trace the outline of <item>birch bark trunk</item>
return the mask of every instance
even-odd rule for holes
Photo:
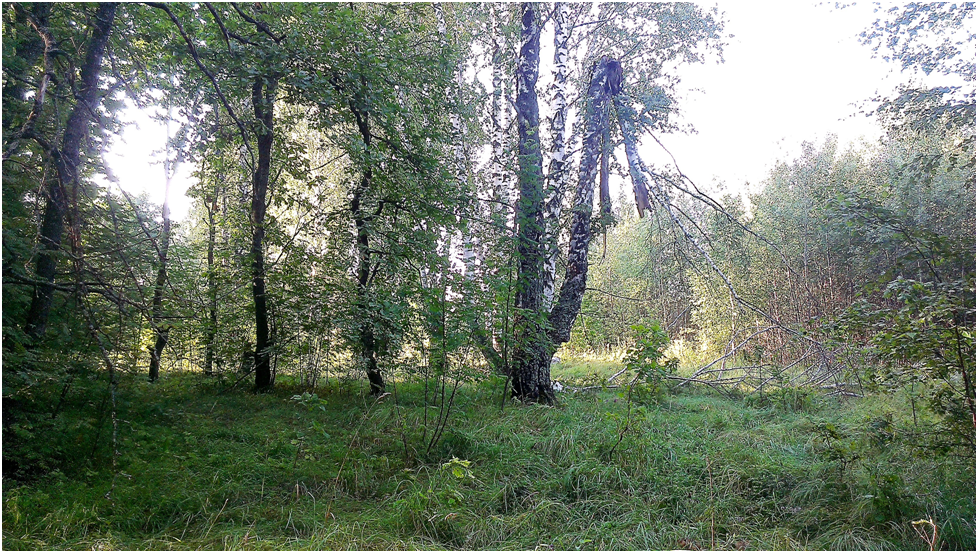
[[[510,190],[505,178],[506,170],[505,164],[506,132],[508,125],[508,109],[504,89],[505,40],[503,34],[503,28],[506,22],[505,12],[496,4],[490,4],[493,28],[492,77],[493,88],[491,108],[491,144],[492,156],[490,162],[490,171],[492,178],[495,207],[493,211],[493,219],[502,224],[508,224],[510,211]],[[496,217],[500,213],[503,217]]]
[[[651,209],[648,184],[643,170],[643,165],[638,153],[634,128],[623,114],[627,111],[620,107],[617,111],[619,124],[625,145],[626,156],[629,167],[629,171],[633,184],[633,189],[640,218],[644,217],[646,211]]]
[[[517,72],[517,101],[520,198],[516,219],[518,227],[517,245],[519,270],[516,286],[516,346],[513,359],[513,395],[523,400],[553,403],[554,394],[550,376],[551,358],[559,345],[569,340],[573,322],[579,312],[586,285],[595,182],[608,135],[610,98],[619,91],[608,79],[621,76],[620,63],[605,56],[595,65],[587,92],[584,112],[585,128],[577,189],[575,196],[566,272],[557,300],[548,316],[544,292],[548,269],[545,264],[552,251],[547,245],[547,228],[558,229],[559,219],[550,218],[552,204],[545,207],[539,134],[539,112],[535,87],[539,63],[539,29],[533,4],[522,4],[522,41]]]
[[[574,320],[579,313],[586,285],[588,266],[588,253],[591,237],[591,220],[593,211],[595,180],[597,176],[604,140],[609,125],[610,89],[608,85],[608,77],[611,66],[617,66],[617,61],[603,57],[595,66],[588,89],[584,113],[585,131],[582,147],[582,156],[574,203],[566,272],[558,297],[549,318],[551,346],[555,352],[557,346],[569,340]]]
[[[520,194],[516,212],[518,272],[515,287],[515,303],[516,311],[514,320],[515,340],[512,374],[513,395],[521,399],[550,403],[554,400],[552,387],[549,377],[549,358],[544,365],[540,361],[549,349],[543,308],[543,280],[545,252],[542,242],[544,231],[544,198],[538,97],[535,88],[539,69],[540,33],[535,4],[524,2],[521,6],[521,45],[517,68],[517,88],[516,109],[518,128],[518,178]]]
[[[469,189],[468,166],[465,144],[465,125],[460,114],[454,110],[449,116],[453,132],[453,152],[455,168],[455,175],[461,189],[465,190]],[[464,273],[469,280],[474,280],[478,256],[475,245],[476,240],[469,231],[465,231],[462,237],[462,257]],[[441,45],[444,49],[448,47],[448,29],[442,5],[437,3],[433,5],[437,18]],[[457,101],[463,89],[462,67],[456,67],[454,74],[454,86],[446,90],[446,96],[453,102]]]
[[[545,217],[546,231],[544,242],[546,249],[545,270],[543,276],[544,309],[549,313],[552,308],[555,289],[557,255],[559,250],[560,220],[562,204],[566,185],[567,146],[566,141],[566,123],[568,108],[567,99],[568,53],[571,29],[567,20],[569,9],[567,3],[560,2],[554,5],[554,81],[552,87],[553,107],[554,113],[551,123],[551,133],[553,140],[551,159],[548,175],[548,194]]]
[[[456,177],[461,188],[465,189],[469,188],[468,171],[468,160],[465,147],[465,126],[460,114],[452,112],[449,117],[453,130],[453,148]],[[486,360],[494,370],[501,373],[504,369],[502,359],[490,342],[491,333],[485,329],[478,316],[470,321],[470,330],[473,339]],[[462,237],[462,258],[464,274],[469,283],[474,283],[483,260],[479,254],[477,240],[470,231],[464,231]],[[502,90],[496,89],[493,94],[493,177],[499,181],[494,183],[494,191],[498,192],[502,187],[501,142],[502,130],[497,128],[498,104]],[[442,46],[448,47],[448,32],[447,25],[441,4],[433,4],[438,22]],[[455,87],[445,91],[449,98],[456,101],[463,88],[462,66],[455,69]],[[499,83],[501,87],[501,67],[493,66],[494,77],[499,74]],[[466,300],[470,308],[474,305],[474,298],[470,297]],[[495,14],[495,5],[491,8]],[[495,35],[497,42],[500,35]]]

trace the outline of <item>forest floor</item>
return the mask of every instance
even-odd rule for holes
[[[419,383],[391,385],[392,394],[377,399],[366,396],[360,380],[334,380],[308,394],[280,379],[273,392],[258,395],[192,374],[169,374],[153,385],[133,376],[122,381],[116,397],[114,450],[111,412],[93,420],[92,406],[104,405],[105,380],[72,390],[58,416],[63,459],[42,476],[3,482],[3,549],[526,549],[587,550],[622,549],[928,549],[912,523],[928,518],[937,526],[937,547],[975,550],[975,459],[924,454],[900,437],[913,422],[900,397],[842,401],[791,391],[762,397],[730,398],[701,390],[674,391],[640,403],[612,390],[560,395],[558,406],[501,404],[502,379],[461,385],[446,419],[440,416],[441,395]],[[554,375],[578,376],[582,368],[563,362]]]

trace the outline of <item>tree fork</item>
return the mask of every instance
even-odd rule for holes
[[[549,375],[551,359],[559,345],[569,340],[573,323],[579,313],[586,286],[595,185],[599,170],[599,163],[608,139],[610,101],[620,90],[621,67],[618,61],[605,56],[595,65],[587,93],[584,114],[585,128],[578,182],[574,203],[569,250],[564,280],[555,303],[548,317],[541,302],[531,303],[538,288],[542,294],[544,248],[539,250],[539,271],[535,273],[538,286],[533,286],[533,278],[524,278],[530,285],[528,290],[517,287],[517,294],[523,293],[524,302],[517,298],[517,307],[522,309],[523,327],[519,336],[513,379],[513,395],[521,399],[552,403],[554,399]],[[520,236],[522,240],[532,241],[533,235],[525,232],[521,226]],[[521,260],[521,271],[537,267]],[[520,210],[533,205],[521,199]],[[521,164],[521,179],[526,177]],[[527,212],[523,212],[523,221],[527,219]]]
[[[555,346],[569,341],[572,324],[579,312],[586,287],[588,268],[588,253],[591,237],[591,222],[593,210],[595,183],[609,123],[609,106],[612,89],[607,85],[609,78],[620,66],[617,61],[604,56],[595,65],[587,94],[584,115],[586,119],[578,184],[574,202],[570,241],[567,258],[567,267],[559,295],[549,318],[551,331],[550,338]]]

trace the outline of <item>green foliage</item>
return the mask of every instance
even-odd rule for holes
[[[22,327],[33,291],[36,234],[53,168],[40,144],[17,135],[34,107],[30,87],[44,76],[42,41],[26,17],[45,17],[57,40],[54,77],[35,130],[54,145],[70,110],[93,7],[79,4],[10,4],[3,7],[3,163],[3,431],[5,548],[445,549],[920,548],[913,524],[924,516],[937,522],[944,547],[974,550],[975,285],[974,94],[956,86],[904,90],[877,110],[889,133],[879,146],[839,151],[834,138],[777,167],[749,203],[725,197],[723,214],[681,197],[673,206],[705,235],[714,260],[743,298],[798,334],[765,332],[728,360],[749,362],[771,384],[743,402],[671,388],[679,362],[666,354],[671,338],[682,338],[691,365],[727,351],[768,322],[732,305],[730,290],[717,280],[660,206],[641,222],[622,209],[604,241],[593,243],[589,291],[558,377],[601,384],[623,364],[635,380],[627,398],[604,389],[563,396],[560,407],[497,408],[502,378],[489,378],[476,358],[473,334],[498,344],[504,364],[512,342],[513,232],[502,190],[488,189],[495,176],[448,166],[458,137],[451,117],[462,116],[467,149],[479,149],[482,85],[454,79],[486,32],[485,5],[442,6],[457,32],[440,38],[432,7],[424,4],[166,4],[193,46],[165,11],[148,5],[121,6],[106,61],[116,90],[103,101],[71,213],[86,257],[80,265],[62,251],[47,339],[30,345]],[[165,98],[189,121],[172,145],[197,168],[192,219],[173,229],[166,315],[172,328],[165,366],[199,368],[205,350],[214,355],[216,379],[174,370],[152,386],[137,377],[146,362],[148,289],[158,268],[159,207],[100,187],[98,151],[112,139],[122,92],[144,106]],[[619,58],[628,66],[626,87],[644,129],[672,131],[677,80],[667,69],[721,50],[721,17],[691,4],[600,4],[593,27],[581,4],[577,46]],[[253,351],[250,191],[254,170],[253,86],[279,81],[271,183],[264,227],[273,357],[281,389],[257,397],[234,388]],[[955,62],[962,42],[922,51],[912,38],[924,30],[953,28],[974,9],[914,4],[873,33],[904,65],[973,77],[973,64]],[[786,366],[810,347],[793,340],[822,337],[871,396],[849,404],[794,385]],[[354,378],[366,328],[393,393],[366,400]],[[453,267],[460,245],[475,239],[480,261],[472,273]],[[108,360],[121,380],[117,389],[106,382]],[[583,84],[588,72],[577,67],[569,78]],[[501,28],[512,46],[514,25]]]
[[[302,405],[308,409],[318,409],[325,412],[327,401],[320,398],[316,393],[304,392],[300,394],[293,395],[290,399],[300,405]]]
[[[926,88],[913,84],[904,85],[895,97],[874,99],[879,103],[876,111],[891,132],[956,134],[963,130],[959,143],[949,150],[952,165],[959,164],[970,170],[973,184],[975,163],[973,155],[968,156],[968,151],[974,149],[974,132],[968,132],[975,125],[975,36],[969,30],[973,23],[974,4],[915,3],[892,7],[861,36],[863,43],[872,46],[874,52],[885,60],[897,62],[905,71],[942,78],[942,85]],[[910,161],[922,177],[930,166],[940,162],[943,156],[917,156]]]
[[[623,200],[621,211],[615,215],[621,220],[616,226],[606,230],[606,234],[596,239],[592,247],[588,279],[588,289],[583,298],[581,312],[575,323],[567,346],[574,353],[621,354],[629,347],[633,332],[630,326],[636,324],[650,325],[655,321],[673,321],[673,337],[682,334],[690,298],[688,279],[680,260],[681,248],[663,228],[662,213],[655,210],[647,219],[639,219],[632,213],[628,203]]]
[[[648,327],[641,325],[633,325],[632,329],[637,338],[636,342],[627,352],[624,360],[625,368],[635,373],[641,384],[633,388],[631,393],[635,393],[639,401],[657,401],[661,399],[669,384],[668,377],[675,374],[678,368],[678,360],[674,358],[666,358],[664,353],[669,344],[669,335],[661,329],[657,323],[653,323]]]
[[[761,390],[745,398],[747,404],[759,407],[769,407],[779,412],[790,413],[810,411],[817,407],[819,403],[819,393],[810,388],[790,386],[782,386],[770,391]]]
[[[839,320],[840,330],[847,333],[868,336],[868,354],[875,362],[867,367],[871,380],[882,392],[889,393],[916,384],[923,388],[925,397],[931,410],[942,418],[927,446],[941,452],[949,448],[963,448],[964,452],[974,454],[975,380],[975,340],[974,335],[975,299],[974,274],[969,282],[930,283],[898,278],[888,284],[879,305],[865,299],[853,305]]]

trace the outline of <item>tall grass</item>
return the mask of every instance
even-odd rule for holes
[[[4,549],[667,549],[925,549],[910,523],[931,516],[945,548],[974,550],[975,542],[975,472],[971,460],[921,455],[894,430],[911,423],[894,397],[847,403],[815,397],[802,403],[771,395],[762,401],[735,401],[692,389],[654,403],[627,405],[626,398],[611,391],[561,396],[558,407],[510,405],[500,409],[500,382],[463,384],[443,438],[426,453],[417,421],[423,420],[424,387],[417,383],[397,383],[397,393],[378,400],[366,396],[358,381],[334,380],[311,395],[280,380],[275,392],[259,395],[222,388],[196,375],[170,375],[153,386],[136,379],[124,381],[120,390],[118,452],[113,472],[108,450],[90,459],[67,460],[57,469],[33,480],[3,480]],[[90,416],[82,407],[84,388],[59,417]]]

